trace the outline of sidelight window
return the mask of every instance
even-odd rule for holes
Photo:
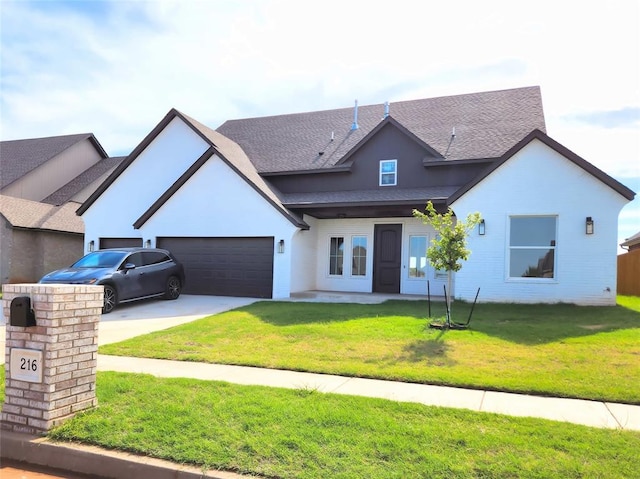
[[[344,237],[330,237],[329,262],[329,275],[343,276],[344,251]]]
[[[425,278],[427,270],[427,257],[426,253],[427,249],[427,236],[410,236],[409,247],[409,278]]]
[[[367,236],[354,236],[352,239],[352,270],[351,272],[352,276],[366,276],[367,248]]]

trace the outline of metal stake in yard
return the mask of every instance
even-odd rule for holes
[[[479,294],[480,288],[478,288],[476,295],[469,314],[468,319],[466,323],[460,323],[452,322],[449,326],[453,329],[467,329],[470,322],[475,305]]]
[[[448,306],[446,286],[444,286],[444,290],[446,313],[446,319],[444,324],[440,323],[430,323],[429,326],[430,328],[439,329],[456,329],[458,330],[467,329],[469,324],[480,292],[480,288],[479,287],[476,294],[466,323],[459,323],[451,321],[451,314]]]
[[[446,324],[447,328],[449,328],[451,323],[451,318],[450,314],[449,303],[447,295],[446,285],[443,285],[444,291],[445,302],[446,310]]]

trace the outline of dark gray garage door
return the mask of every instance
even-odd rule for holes
[[[184,266],[186,279],[183,291],[186,294],[198,294],[268,298],[272,298],[274,237],[246,238],[186,238],[164,237],[156,239],[157,246],[171,251]]]
[[[113,248],[136,247],[142,247],[143,242],[142,238],[100,238],[99,243],[100,249]]]

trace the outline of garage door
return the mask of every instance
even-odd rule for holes
[[[143,242],[142,238],[100,238],[99,243],[100,249],[113,248],[136,247],[142,247]]]
[[[273,237],[247,238],[186,238],[165,237],[156,239],[157,246],[169,250],[184,265],[186,278],[183,293],[188,294],[205,294],[209,295],[272,298],[273,280],[273,261],[274,241]]]

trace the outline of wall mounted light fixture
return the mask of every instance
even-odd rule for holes
[[[285,244],[285,243],[283,239],[280,239],[278,243],[278,253],[282,254],[283,252],[284,254]]]
[[[88,250],[89,252],[93,252],[95,247],[95,243],[94,240],[91,240],[88,244]]]
[[[485,235],[485,220],[483,219],[481,219],[479,224],[478,227],[478,234],[481,235]]]
[[[145,248],[151,248],[151,240],[149,239],[148,238],[145,242]]]
[[[586,234],[589,235],[594,234],[594,222],[592,218],[593,217],[588,216],[590,217],[586,217]]]

